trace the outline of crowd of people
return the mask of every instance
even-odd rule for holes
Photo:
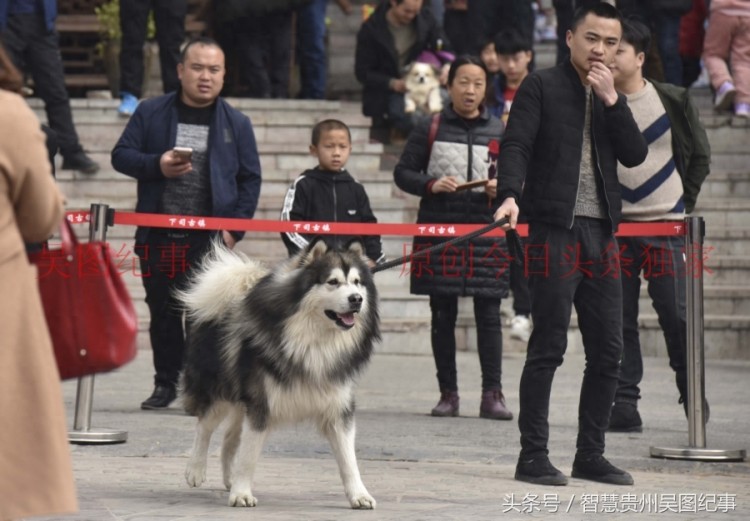
[[[460,411],[455,332],[459,297],[473,297],[477,350],[482,372],[480,418],[510,421],[514,416],[503,395],[501,300],[513,295],[515,316],[510,323],[512,336],[528,343],[520,386],[518,423],[522,442],[514,478],[540,485],[565,485],[569,479],[551,463],[548,450],[550,393],[555,371],[563,362],[572,310],[576,309],[586,360],[578,414],[579,430],[571,476],[615,485],[633,485],[632,477],[605,459],[605,432],[642,430],[638,407],[643,366],[638,333],[638,302],[643,268],[665,243],[674,262],[683,262],[684,239],[676,237],[615,237],[620,222],[680,221],[693,209],[709,168],[710,150],[706,134],[670,50],[681,16],[704,3],[698,0],[655,15],[661,2],[622,2],[554,1],[564,43],[552,68],[536,69],[533,48],[534,17],[531,2],[444,1],[444,18],[438,21],[422,0],[387,0],[377,6],[358,33],[355,72],[363,87],[363,110],[377,128],[397,128],[406,142],[393,173],[395,186],[419,199],[418,223],[484,224],[507,218],[506,231],[528,222],[527,264],[507,262],[520,253],[503,239],[481,237],[451,247],[452,265],[438,254],[411,265],[410,292],[428,296],[431,313],[430,337],[440,397],[431,415],[456,418]],[[244,3],[212,4],[213,23],[233,26],[218,40],[200,36],[184,44],[184,1],[123,3],[131,23],[123,42],[120,114],[130,118],[110,155],[114,169],[137,180],[137,212],[252,219],[262,186],[260,160],[251,120],[223,99],[229,47],[249,66],[239,69],[257,97],[287,96],[290,49],[259,49],[276,43],[260,34],[271,26],[291,42],[287,14],[298,10],[297,33],[319,43],[326,2],[282,2],[284,10],[249,1],[247,12],[221,11]],[[134,236],[151,318],[149,331],[155,372],[153,393],[140,405],[143,410],[166,409],[176,398],[190,323],[183,321],[175,296],[215,239],[232,249],[244,234],[235,231],[169,230],[140,226]],[[17,95],[1,91],[0,120],[19,122],[0,144],[0,214],[7,215],[0,235],[10,246],[0,258],[0,276],[12,278],[23,269],[22,242],[46,238],[62,211],[38,123]],[[0,52],[0,89],[18,91],[24,82],[13,64],[27,65],[59,141],[65,169],[83,153],[73,127],[58,51],[40,51],[38,44],[54,48],[54,2],[0,0],[0,37],[11,59]],[[281,220],[377,223],[366,189],[346,167],[353,145],[346,122],[328,118],[311,128],[311,168],[301,173],[284,197]],[[732,109],[737,116],[748,116],[749,10],[742,1],[712,0],[703,58],[715,91],[716,110]],[[664,334],[679,397],[687,415],[685,283],[681,277],[644,275]],[[427,51],[447,61],[443,110],[415,117],[404,112],[404,68]],[[141,101],[142,50],[147,12],[155,8],[165,94]],[[315,44],[305,48],[315,66],[303,71],[302,97],[325,97],[325,79]],[[69,459],[61,447],[62,433],[50,430],[37,440],[39,457],[55,456],[62,477],[70,474]],[[24,339],[42,317],[38,299],[28,301],[29,316],[0,314],[2,322]],[[58,501],[9,512],[12,517],[76,508],[71,489],[64,489]],[[385,260],[380,236],[359,237],[372,268]],[[170,277],[161,270],[162,254],[180,250],[185,269]],[[310,235],[286,232],[281,237],[291,256],[310,243]],[[61,421],[59,386],[42,395],[50,415]],[[585,271],[548,261],[567,257],[573,244]],[[34,346],[45,365],[51,365],[49,337],[40,336]],[[16,445],[8,436],[27,439],[28,432],[4,430],[0,449]],[[5,497],[16,483],[0,469],[0,489]],[[415,236],[414,253],[440,240]],[[11,138],[35,149],[19,154]],[[534,245],[544,245],[546,255],[528,255]],[[677,19],[652,28],[659,16]],[[326,237],[331,244],[357,237]],[[602,263],[605,251],[621,255]],[[344,0],[337,2],[346,13],[352,6]],[[661,75],[649,76],[661,64]]]

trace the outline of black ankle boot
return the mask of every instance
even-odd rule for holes
[[[146,410],[158,410],[167,408],[176,398],[176,390],[174,386],[156,385],[156,386],[151,396],[141,404],[141,409]]]
[[[642,420],[635,404],[623,402],[615,402],[612,408],[610,418],[608,432],[642,432]]]

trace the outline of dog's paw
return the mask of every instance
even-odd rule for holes
[[[257,504],[257,500],[248,489],[244,491],[231,491],[229,496],[229,500],[228,504],[232,507],[255,507]]]
[[[405,101],[405,106],[404,111],[407,113],[411,113],[416,111],[416,103],[410,98],[406,98]]]
[[[199,487],[205,482],[206,476],[206,469],[205,465],[198,465],[188,464],[185,473],[185,477],[187,484],[191,487]]]
[[[375,509],[376,505],[376,500],[365,491],[355,494],[350,498],[350,504],[353,509],[359,509],[368,510]]]

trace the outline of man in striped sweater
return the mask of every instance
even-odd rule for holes
[[[618,175],[621,186],[623,205],[623,222],[683,221],[685,214],[693,210],[702,183],[709,172],[710,150],[705,130],[685,88],[643,79],[642,68],[651,40],[649,28],[637,21],[625,20],[623,24],[623,36],[613,64],[615,87],[627,97],[627,103],[649,147],[647,160],[632,169],[618,164]],[[685,242],[683,237],[666,236],[662,237],[625,237],[618,239],[621,250],[621,278],[623,286],[623,333],[624,347],[619,380],[609,426],[611,432],[640,432],[643,425],[636,405],[640,395],[638,386],[644,374],[638,331],[638,305],[642,272],[648,283],[648,290],[665,337],[670,366],[674,371],[680,401],[687,412],[686,324],[685,293]]]

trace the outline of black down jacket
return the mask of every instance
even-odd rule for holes
[[[430,121],[425,121],[412,132],[394,172],[395,183],[404,191],[421,197],[417,223],[487,224],[493,221],[493,215],[499,204],[496,199],[490,199],[482,187],[459,192],[433,194],[428,189],[439,177],[453,175],[461,182],[494,177],[499,141],[504,128],[502,122],[485,110],[477,120],[466,120],[458,116],[449,105],[441,112],[438,130],[431,148],[428,142]],[[439,251],[411,264],[411,293],[450,296],[476,296],[488,298],[502,298],[508,295],[508,275],[510,262],[504,237],[481,237]],[[413,252],[445,240],[437,237],[414,237]]]

